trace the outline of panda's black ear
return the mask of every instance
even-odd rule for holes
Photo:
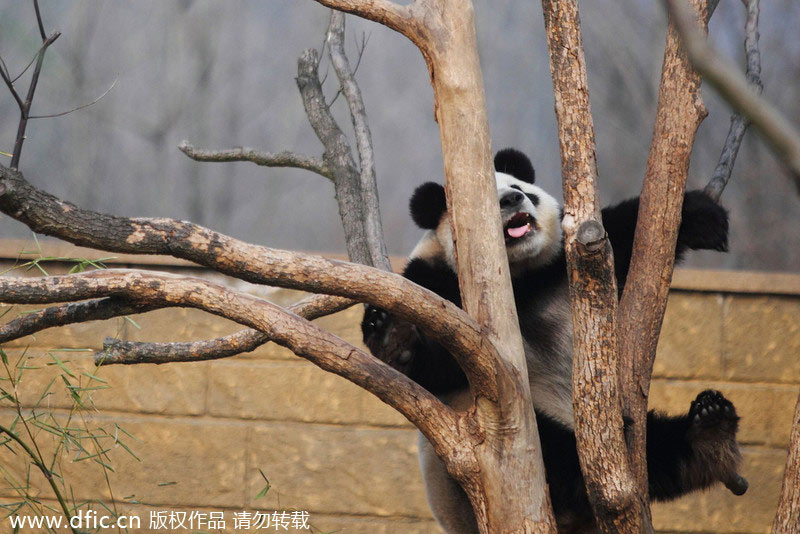
[[[512,176],[522,181],[533,184],[535,180],[535,172],[531,162],[527,156],[518,150],[510,148],[498,151],[494,159],[495,170]]]
[[[414,192],[410,200],[409,206],[412,218],[419,227],[425,229],[434,229],[438,226],[442,216],[446,211],[446,200],[444,188],[442,185],[432,182],[428,182],[419,186]]]

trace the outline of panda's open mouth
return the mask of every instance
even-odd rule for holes
[[[508,244],[522,238],[535,229],[536,225],[535,219],[528,213],[524,212],[517,212],[505,223],[503,229],[505,241]]]

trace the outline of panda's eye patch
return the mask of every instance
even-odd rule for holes
[[[533,204],[536,207],[538,207],[539,201],[539,197],[535,194],[529,193],[525,193],[525,194]],[[515,184],[510,186],[511,188],[524,192],[521,187]]]

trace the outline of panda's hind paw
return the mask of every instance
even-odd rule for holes
[[[689,416],[691,423],[697,431],[705,433],[717,431],[732,435],[736,433],[739,418],[733,404],[718,391],[707,390],[700,393],[690,405]]]

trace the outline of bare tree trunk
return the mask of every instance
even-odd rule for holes
[[[642,531],[641,507],[637,505],[634,480],[628,466],[624,437],[618,384],[616,322],[617,289],[611,247],[600,220],[600,208],[596,193],[597,172],[593,123],[590,110],[588,87],[577,0],[544,0],[543,5],[554,88],[556,114],[558,121],[564,197],[563,227],[568,268],[573,327],[573,402],[578,453],[588,492],[598,523],[603,531],[637,534]]]
[[[359,1],[353,0],[317,0],[322,4],[380,22],[404,34],[418,46],[428,65],[435,96],[435,116],[440,126],[448,203],[464,309],[480,323],[490,339],[498,348],[510,372],[500,374],[494,388],[470,382],[476,398],[476,418],[485,435],[475,450],[477,465],[463,466],[444,458],[449,471],[463,486],[472,503],[481,532],[553,532],[554,526],[547,496],[535,416],[532,409],[526,366],[504,247],[495,185],[482,79],[475,36],[473,5],[470,0],[419,0],[405,7],[388,0]]]
[[[659,92],[658,109],[640,202],[630,269],[618,312],[619,326],[620,373],[623,392],[623,412],[634,420],[629,450],[638,489],[643,495],[647,493],[646,427],[647,405],[652,370],[674,264],[675,250],[690,156],[696,131],[707,114],[700,95],[700,77],[693,69],[681,45],[679,37],[671,20],[669,25]],[[709,14],[706,0],[692,0],[695,15],[706,27]]]
[[[790,439],[790,444],[779,503],[773,525],[773,534],[795,534],[800,531],[800,396],[796,405]]]

